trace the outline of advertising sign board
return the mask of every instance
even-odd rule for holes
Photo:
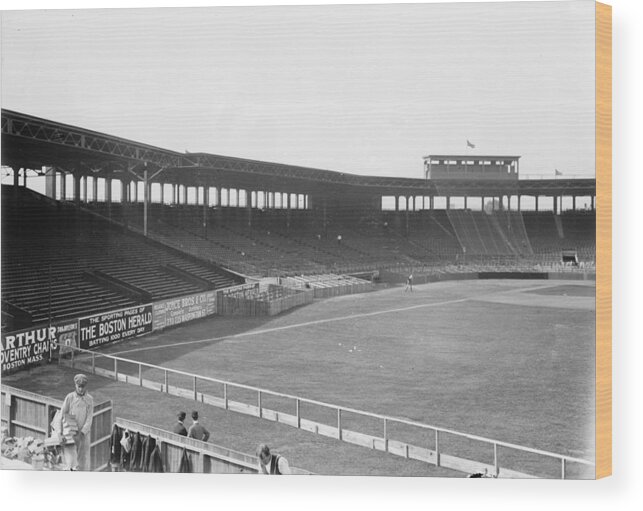
[[[140,336],[152,332],[152,305],[148,304],[86,317],[79,319],[80,348],[89,349],[102,345]]]

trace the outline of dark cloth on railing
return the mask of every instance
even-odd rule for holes
[[[148,471],[149,464],[152,453],[156,446],[156,442],[154,438],[150,437],[145,437],[143,441],[143,447],[142,470],[144,471]]]
[[[120,428],[114,423],[112,430],[110,438],[110,464],[114,467],[120,465],[121,461],[121,453],[122,447],[120,443],[122,436],[122,432]]]
[[[132,442],[132,446],[130,456],[129,471],[142,471],[142,466],[143,448],[141,436],[139,432],[137,432],[133,435]]]
[[[156,445],[151,453],[149,461],[147,468],[147,472],[155,472],[160,473],[164,472],[163,462],[160,450],[158,445]]]
[[[191,466],[191,462],[186,449],[184,448],[182,452],[179,468],[179,473],[191,473],[192,471]]]
[[[131,447],[131,436],[128,431],[124,431],[121,440],[121,455],[120,462],[121,466],[125,469],[129,467]]]

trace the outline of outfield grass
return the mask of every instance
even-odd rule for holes
[[[102,350],[136,360],[377,413],[406,418],[446,428],[590,460],[594,459],[594,305],[591,284],[507,280],[448,282],[416,286],[414,293],[404,293],[402,288],[325,300],[272,319],[213,318]],[[428,475],[425,467],[401,458],[381,472],[354,456],[392,456],[324,439],[320,447],[327,451],[327,442],[344,446],[325,462],[323,473],[390,473]],[[320,448],[314,435],[249,417],[265,430],[268,443],[273,434],[280,450],[296,458],[302,468],[319,473],[311,454]],[[159,421],[153,392],[144,399],[131,396],[135,401],[140,413],[127,417],[146,423],[146,416]],[[237,424],[239,438],[230,447],[244,450],[262,431]],[[445,446],[464,456],[477,448],[445,438]],[[500,455],[519,464],[530,460],[502,451]],[[413,441],[419,440],[417,431],[399,431]],[[359,424],[366,432],[377,431],[378,424]],[[543,475],[556,474],[557,466],[543,468]],[[356,425],[356,418],[347,416],[346,426]],[[193,403],[183,400],[187,410]],[[335,421],[332,415],[321,420]]]

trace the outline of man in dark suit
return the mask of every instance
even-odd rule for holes
[[[207,442],[210,436],[210,434],[208,430],[198,422],[199,415],[197,411],[192,411],[192,417],[193,423],[190,427],[188,431],[188,438],[193,438]]]
[[[174,425],[173,430],[174,433],[179,435],[186,436],[187,436],[188,433],[186,427],[185,429],[184,421],[186,417],[186,412],[182,411],[178,413],[178,422]]]

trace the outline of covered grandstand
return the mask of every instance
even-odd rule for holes
[[[435,425],[426,414],[409,421],[409,410],[392,405],[396,415],[362,410],[359,405],[338,406],[357,373],[382,383],[403,373],[416,362],[395,354],[400,367],[384,367],[401,340],[427,356],[424,321],[402,316],[454,305],[444,325],[466,320],[470,300],[477,299],[470,320],[504,313],[497,304],[553,302],[552,297],[529,296],[533,279],[595,279],[595,179],[518,179],[518,156],[431,156],[428,174],[418,179],[368,176],[200,153],[180,153],[8,110],[2,110],[2,166],[14,182],[2,185],[2,376],[31,389],[40,380],[21,370],[41,366],[37,374],[78,370],[130,387],[135,402],[160,403],[171,396],[220,410],[230,422],[229,410],[402,459],[384,462],[402,473],[463,474],[483,470],[500,477],[590,477],[594,463],[580,457],[528,447],[495,439],[494,434],[471,435]],[[198,448],[197,472],[253,471],[252,458],[242,453],[230,455],[231,433],[239,429],[262,435],[264,424],[228,426],[222,446],[186,445],[159,429],[159,410],[144,410],[151,424],[138,424],[117,418],[114,423],[159,435],[178,448]],[[290,383],[282,392],[240,380],[246,372],[246,347],[240,357],[219,356],[215,351],[229,349],[226,340],[257,337],[252,349],[267,349],[258,359],[270,358],[278,369],[268,375],[272,386],[281,374]],[[411,272],[417,285],[439,282],[438,294],[419,304],[409,295],[402,309],[393,289],[368,296],[353,310],[342,295],[365,293],[404,282]],[[335,395],[331,388],[342,378],[320,363],[332,401],[309,398],[324,381],[308,364],[326,356],[331,368],[347,351],[358,363]],[[423,333],[398,340],[398,321]],[[570,299],[584,314],[594,302],[586,295]],[[225,362],[244,365],[227,379],[219,377]],[[433,413],[428,403],[412,395],[405,404]],[[45,193],[37,192],[29,181],[34,174],[45,180]],[[497,284],[483,281],[518,277],[530,284]],[[348,456],[345,446],[331,443],[331,456]],[[475,342],[474,327],[462,332],[460,343]],[[369,407],[376,411],[385,389],[374,393]],[[275,325],[256,330],[269,316],[280,316]],[[461,288],[443,280],[479,280]],[[574,264],[562,264],[561,253],[574,253]],[[167,366],[182,363],[182,357],[196,357],[179,370]],[[572,290],[593,293],[591,281]],[[376,431],[353,415],[377,421]],[[290,378],[288,371],[294,366],[306,377]],[[381,343],[381,350],[361,350],[371,342]],[[104,470],[106,461],[98,454],[95,469]],[[391,379],[395,393],[407,384]],[[434,436],[430,446],[423,445],[427,430]],[[225,463],[215,462],[221,450],[227,452]],[[192,351],[192,344],[203,345],[207,352]],[[461,447],[473,439],[483,447]],[[184,331],[164,332],[185,323]],[[58,369],[44,364],[58,358]],[[277,406],[278,399],[290,402],[284,409]],[[139,350],[152,358],[137,360]],[[530,197],[535,208],[524,208]],[[390,327],[393,337],[381,336]],[[327,302],[332,311],[319,310]],[[297,308],[290,317],[281,313]]]
[[[247,280],[305,275],[342,274],[376,275],[381,269],[430,273],[445,271],[546,271],[559,268],[561,250],[576,249],[584,271],[593,269],[595,257],[595,179],[519,179],[517,157],[509,157],[513,171],[499,177],[475,171],[506,157],[493,156],[439,156],[427,157],[433,175],[423,179],[366,176],[201,153],[180,153],[8,110],[2,110],[2,166],[13,175],[13,184],[2,186],[2,310],[4,331],[29,325],[236,285]],[[29,189],[28,172],[46,176],[46,196]],[[536,207],[527,211],[521,206],[529,196]],[[562,211],[563,198],[571,198],[572,207]],[[589,204],[576,208],[578,197],[589,199]],[[437,172],[451,163],[458,172]],[[552,208],[538,208],[546,201]]]

